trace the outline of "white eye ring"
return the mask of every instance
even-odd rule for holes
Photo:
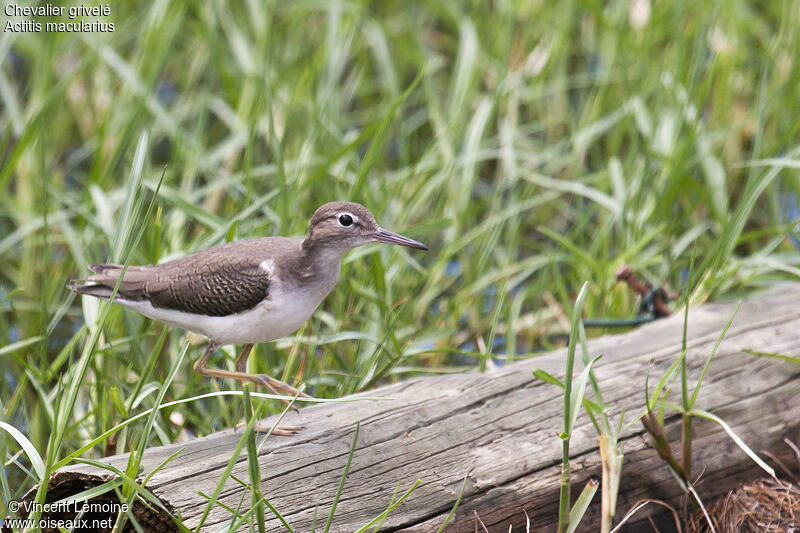
[[[354,222],[354,216],[349,213],[343,213],[338,216],[337,221],[341,227],[351,227]]]

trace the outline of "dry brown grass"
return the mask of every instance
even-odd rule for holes
[[[800,488],[795,484],[786,483],[770,478],[765,478],[741,485],[726,496],[717,500],[706,508],[718,533],[800,533]],[[691,516],[687,525],[687,533],[708,533],[712,531],[702,513],[696,513]]]

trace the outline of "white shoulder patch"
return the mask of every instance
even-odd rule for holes
[[[268,259],[263,261],[259,264],[259,268],[271,275],[274,273],[274,261],[270,259]]]

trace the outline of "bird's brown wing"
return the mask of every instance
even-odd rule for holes
[[[237,243],[230,243],[202,251],[164,264],[153,266],[129,266],[118,290],[118,298],[140,301],[147,300],[155,307],[211,316],[224,316],[249,310],[268,297],[272,274],[259,266],[265,258],[264,253],[258,253]],[[121,265],[91,265],[94,274],[87,279],[96,285],[72,285],[71,289],[86,294],[108,298],[122,271]]]

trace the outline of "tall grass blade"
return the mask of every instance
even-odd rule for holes
[[[693,409],[704,378],[712,359],[731,325],[741,305],[741,300],[737,304],[737,305],[719,336],[714,346],[709,354],[703,367],[688,404],[689,408]]]
[[[436,533],[442,533],[447,525],[450,521],[454,515],[459,506],[465,490],[466,486],[466,482],[469,475],[469,471],[464,477],[460,491],[454,504],[441,526],[438,528]]]
[[[43,479],[46,474],[46,470],[45,463],[33,444],[27,439],[23,433],[13,426],[0,420],[0,428],[6,431],[20,446],[28,458],[38,477],[37,481]]]
[[[776,478],[774,469],[765,463],[733,430],[726,422],[717,416],[707,411],[695,409],[688,414],[709,420],[718,424],[725,430],[739,448],[743,451],[763,470],[772,477]]]
[[[569,525],[567,529],[567,533],[574,533],[584,516],[599,486],[597,479],[590,479],[587,483],[579,496],[576,500],[570,512]]]
[[[350,449],[342,476],[331,506],[331,508],[324,529],[324,533],[328,533],[330,529],[334,515],[346,481],[353,455],[354,455],[360,428],[360,422],[357,422],[352,444]]]

